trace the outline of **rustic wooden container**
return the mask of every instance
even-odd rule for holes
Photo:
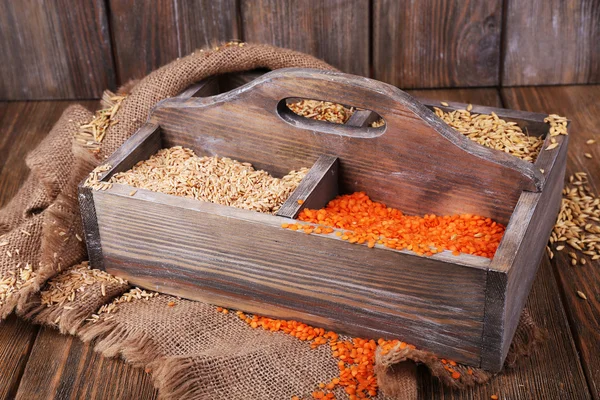
[[[565,170],[567,136],[557,136],[557,148],[542,152],[534,164],[477,144],[445,125],[428,107],[395,87],[363,77],[304,69],[288,69],[267,73],[239,87],[249,75],[223,77],[202,82],[177,97],[160,102],[153,110],[147,122],[106,162],[112,167],[100,177],[104,181],[166,147],[181,145],[192,148],[197,154],[226,156],[250,163],[277,176],[308,165],[314,167],[276,216],[143,190],[117,184],[102,192],[81,186],[79,195],[91,265],[126,279],[140,287],[272,317],[301,320],[321,327],[364,337],[398,338],[453,360],[495,371],[501,368],[559,208]],[[281,224],[295,217],[302,207],[320,208],[336,194],[362,190],[372,198],[414,215],[468,213],[488,216],[508,226],[494,259],[445,252],[428,257],[382,247],[371,248],[344,242],[334,235],[308,235],[281,228]],[[284,104],[290,98],[322,99],[373,111],[359,111],[345,126],[310,120],[293,114]],[[549,126],[542,121],[546,115],[475,106],[473,113],[492,113],[520,124],[532,135],[546,135]],[[369,127],[369,122],[381,115],[387,124],[379,128]],[[465,104],[452,103],[442,110],[463,109]],[[544,148],[551,142],[546,136]]]

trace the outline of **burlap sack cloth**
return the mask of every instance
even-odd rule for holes
[[[309,396],[320,382],[328,382],[340,373],[328,345],[311,349],[308,344],[288,335],[251,328],[233,314],[218,313],[213,305],[179,299],[164,295],[138,300],[139,292],[114,300],[129,290],[129,286],[109,277],[80,279],[86,266],[77,265],[86,256],[76,194],[77,184],[140,127],[147,117],[152,106],[162,99],[176,95],[193,83],[212,75],[263,68],[305,67],[332,70],[326,63],[305,54],[264,45],[230,44],[213,50],[198,51],[158,69],[133,86],[114,117],[117,123],[108,129],[99,152],[93,155],[74,140],[80,126],[90,121],[94,115],[78,105],[69,107],[45,139],[26,159],[32,172],[16,196],[0,213],[0,286],[0,320],[14,311],[38,323],[56,326],[60,331],[77,335],[85,341],[95,340],[97,350],[108,356],[121,355],[124,359],[149,371],[163,398],[234,399],[289,399],[292,395]],[[383,356],[378,351],[375,368],[380,390],[377,398],[411,399],[417,397],[416,375],[413,361],[423,363],[446,384],[458,388],[487,381],[491,376],[484,371],[460,366],[454,368],[461,373],[460,379],[453,379],[440,360],[432,354],[423,351],[397,348]],[[540,339],[540,332],[525,311],[508,358],[509,364],[529,352]],[[76,283],[68,300],[48,301],[53,289],[64,287],[69,280]],[[103,313],[99,309],[112,301],[118,304],[113,312]],[[335,398],[345,398],[346,394],[338,388]]]

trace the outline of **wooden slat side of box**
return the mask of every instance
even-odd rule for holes
[[[375,200],[410,214],[422,215],[426,213],[442,214],[471,213],[488,216],[506,224],[522,190],[539,191],[542,174],[529,163],[506,154],[478,145],[446,125],[428,109],[400,90],[382,83],[354,76],[313,70],[289,69],[271,72],[236,90],[209,98],[171,99],[161,103],[152,113],[150,120],[162,126],[165,146],[184,145],[203,155],[225,155],[252,163],[256,167],[278,175],[314,163],[321,154],[339,157],[341,173],[340,192],[365,191]],[[384,128],[364,128],[313,121],[291,113],[281,101],[290,97],[317,98],[350,105],[377,112],[387,122]]]
[[[568,137],[562,136],[549,172],[544,189],[541,193],[524,192],[518,202],[496,256],[492,261],[488,275],[482,356],[482,368],[496,371],[500,370],[510,346],[524,305],[532,285],[539,264],[542,258],[561,203],[564,180],[568,142]]]
[[[338,195],[339,163],[337,157],[327,156],[320,156],[295,190],[282,205],[276,215],[295,219],[303,208],[318,209],[324,208],[328,202]]]
[[[78,196],[80,211],[81,215],[86,247],[87,247],[88,257],[91,267],[104,270],[102,249],[98,224],[94,201],[93,190],[80,184],[78,190]]]
[[[161,131],[159,126],[150,122],[146,122],[120,147],[103,163],[111,166],[108,170],[100,174],[100,180],[106,181],[112,177],[115,173],[122,172],[129,170],[138,162],[147,159],[161,149],[162,145]]]
[[[480,357],[487,261],[480,257],[455,257],[458,261],[470,260],[475,266],[454,265],[434,257],[420,257],[385,248],[370,249],[363,245],[352,245],[332,235],[309,235],[284,229],[280,225],[290,219],[141,190],[131,197],[126,194],[131,187],[115,184],[110,190],[94,192],[105,268],[108,272],[120,276],[141,287],[232,308],[279,318],[296,319],[322,327],[359,336],[397,338],[461,362],[478,365]]]

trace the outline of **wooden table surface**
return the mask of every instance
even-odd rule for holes
[[[544,259],[541,264],[527,304],[535,320],[549,331],[548,339],[534,356],[522,360],[516,368],[497,377],[487,385],[460,391],[445,389],[422,368],[418,369],[420,399],[488,399],[494,393],[501,399],[600,399],[600,261],[572,268],[565,253],[560,253],[552,260]],[[158,395],[146,373],[117,359],[107,359],[95,353],[89,344],[84,344],[76,338],[59,334],[56,330],[37,327],[12,316],[0,324],[0,399],[81,399],[155,399]],[[591,176],[591,186],[597,194],[600,190],[600,86],[562,86],[544,87],[423,90],[409,92],[422,97],[565,115],[571,120],[568,166],[568,174],[583,170]],[[24,162],[25,155],[38,144],[71,101],[44,101],[40,102],[0,102],[0,207],[6,204],[29,173]],[[81,102],[90,109],[96,108],[97,101]],[[587,301],[576,296],[577,289],[587,293]],[[584,142],[593,137],[599,142],[591,147]],[[582,156],[586,152],[592,154],[592,160]]]

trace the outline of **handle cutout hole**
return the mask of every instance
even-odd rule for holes
[[[284,99],[279,102],[277,107],[277,111],[280,117],[287,122],[295,126],[328,132],[333,132],[348,136],[363,137],[377,137],[384,133],[386,126],[384,119],[376,112],[347,105],[321,100],[298,98],[294,97]]]
[[[351,126],[362,127],[371,127],[375,128],[384,126],[385,122],[381,116],[373,111],[361,109],[355,107],[342,104],[319,100],[299,98],[287,98],[285,101],[286,107],[299,116],[310,119]]]

